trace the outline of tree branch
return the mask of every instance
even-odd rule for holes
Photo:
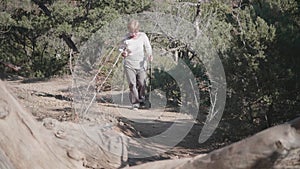
[[[21,67],[14,65],[13,64],[1,61],[0,62],[0,63],[9,68],[15,71],[19,71],[21,68]]]
[[[65,41],[69,48],[70,48],[75,52],[79,52],[79,51],[76,46],[75,44],[67,34],[63,33],[60,35],[58,36],[63,39]],[[51,11],[46,7],[44,3],[38,0],[32,0],[35,4],[39,6],[39,7],[46,15],[47,16],[51,18],[52,16]]]

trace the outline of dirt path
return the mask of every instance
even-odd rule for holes
[[[183,120],[193,122],[195,123],[192,129],[182,141],[168,151],[155,156],[141,159],[139,158],[129,158],[129,165],[134,165],[149,161],[174,158],[191,157],[202,153],[206,153],[212,150],[225,145],[225,143],[217,143],[212,141],[199,145],[198,140],[202,125],[194,121],[189,115],[170,111],[172,109],[166,109],[162,107],[158,107],[147,110],[139,110],[137,111],[131,110],[129,105],[125,103],[121,106],[107,102],[103,103],[105,100],[109,100],[112,94],[109,92],[103,93],[97,97],[98,115],[105,117],[116,124],[116,130],[123,132],[126,135],[130,137],[150,137],[161,133],[168,129],[176,120]],[[72,92],[70,92],[72,81],[71,77],[66,77],[62,78],[54,78],[46,80],[27,80],[21,79],[8,81],[11,91],[27,110],[33,114],[39,121],[47,117],[55,118],[60,121],[74,121],[75,117],[72,107]],[[132,142],[129,146],[129,152],[133,154],[138,153],[140,149],[149,148],[154,147],[150,143],[149,145],[136,142]],[[89,120],[93,120],[97,122],[97,117],[91,116]]]

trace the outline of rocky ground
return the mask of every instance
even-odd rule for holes
[[[20,78],[8,79],[7,81],[10,86],[10,91],[28,111],[32,113],[36,119],[41,122],[48,117],[56,119],[59,121],[70,121],[76,123],[81,120],[98,121],[101,123],[101,119],[104,118],[115,124],[117,131],[121,132],[130,137],[147,137],[154,136],[163,132],[171,126],[176,119],[185,120],[193,122],[194,125],[190,132],[182,140],[179,144],[165,152],[164,151],[155,156],[143,158],[134,158],[129,156],[128,163],[130,166],[140,164],[145,162],[166,159],[173,159],[187,157],[193,157],[197,155],[209,152],[217,148],[227,145],[228,142],[213,137],[203,144],[198,144],[198,139],[202,126],[199,122],[193,121],[189,115],[179,113],[169,108],[162,108],[158,107],[150,109],[146,109],[135,111],[131,110],[129,105],[119,106],[110,102],[111,96],[111,92],[103,92],[98,95],[96,101],[96,108],[99,114],[83,119],[74,112],[72,98],[73,96],[71,91],[72,83],[72,78],[68,76],[64,77],[47,79],[24,79]],[[129,153],[133,154],[137,153],[139,149],[149,148],[153,145],[132,144],[129,149]]]

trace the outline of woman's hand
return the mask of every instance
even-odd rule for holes
[[[126,50],[121,53],[121,54],[124,58],[128,56],[128,52]]]

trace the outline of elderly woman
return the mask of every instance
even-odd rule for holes
[[[122,55],[124,58],[124,68],[125,72],[129,85],[130,92],[129,97],[133,109],[136,110],[141,106],[145,105],[145,93],[147,62],[147,57],[150,62],[152,61],[152,48],[150,44],[149,38],[147,36],[144,32],[139,32],[139,23],[137,20],[133,20],[128,23],[127,27],[129,32],[125,37],[122,42]]]

